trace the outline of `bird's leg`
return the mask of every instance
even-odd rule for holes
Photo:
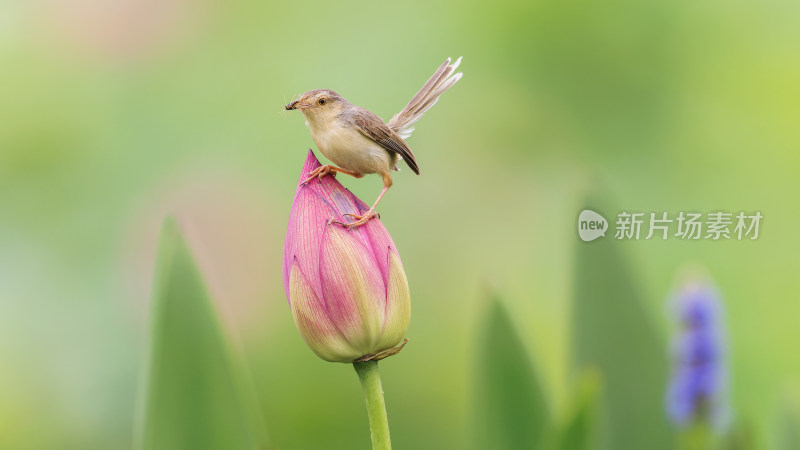
[[[340,168],[332,165],[322,165],[309,173],[310,177],[301,184],[305,184],[313,180],[315,177],[321,180],[325,175],[330,175],[335,177],[336,173],[339,172],[347,174],[352,176],[356,178],[360,178],[364,176],[359,173]]]
[[[362,215],[350,214],[344,214],[357,220],[356,221],[346,225],[350,229],[366,224],[371,219],[380,215],[374,211],[375,209],[388,189],[392,186],[393,182],[390,175],[388,173],[382,175],[384,186],[376,201],[369,210]]]

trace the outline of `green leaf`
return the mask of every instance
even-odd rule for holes
[[[156,288],[152,306],[151,343],[147,385],[139,438],[138,447],[149,450],[173,450],[252,449],[259,448],[257,436],[240,388],[240,377],[236,372],[213,307],[198,270],[173,220],[167,220],[160,240],[156,276]]]
[[[558,450],[589,450],[597,447],[597,425],[600,402],[601,381],[599,374],[593,371],[587,371],[581,378],[577,387],[574,402],[564,426],[559,433],[556,448]]]
[[[533,449],[540,448],[546,439],[550,420],[548,405],[539,382],[536,370],[528,356],[508,314],[499,301],[494,301],[486,319],[485,333],[478,349],[477,386],[477,418],[475,440],[475,449],[510,450]]]
[[[664,410],[664,398],[669,372],[666,342],[645,305],[645,300],[623,252],[625,245],[631,243],[615,240],[610,230],[606,237],[590,242],[582,242],[576,238],[574,293],[572,309],[572,338],[574,369],[596,368],[601,372],[603,380],[603,425],[600,448],[618,450],[654,450],[671,448],[674,443]],[[602,214],[613,223],[614,215]]]

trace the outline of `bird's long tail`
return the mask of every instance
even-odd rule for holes
[[[436,71],[405,107],[388,122],[388,126],[400,136],[404,140],[411,136],[414,129],[412,125],[429,109],[436,103],[441,95],[463,77],[461,72],[453,74],[461,61],[461,57],[452,64],[449,57]]]

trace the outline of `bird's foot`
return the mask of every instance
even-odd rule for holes
[[[338,170],[335,166],[329,165],[323,165],[318,167],[309,173],[309,177],[300,184],[306,184],[316,178],[320,180],[326,175],[330,175],[335,177]]]
[[[356,228],[365,224],[370,220],[374,218],[380,218],[380,214],[371,209],[362,215],[352,214],[344,214],[344,216],[348,216],[356,220],[354,222],[346,224],[341,224],[350,230]]]

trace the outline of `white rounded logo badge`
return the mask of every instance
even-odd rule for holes
[[[587,242],[592,241],[600,237],[604,237],[608,228],[608,223],[604,217],[598,213],[591,210],[587,209],[580,212],[578,219],[578,232],[579,236],[582,240]]]

